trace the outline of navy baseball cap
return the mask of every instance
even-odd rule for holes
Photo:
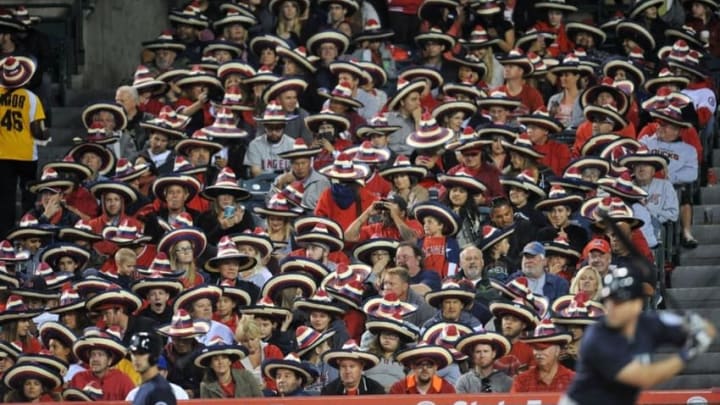
[[[522,252],[524,254],[528,254],[533,256],[537,256],[540,255],[545,256],[545,248],[540,242],[534,241],[525,245]]]
[[[636,269],[629,267],[617,267],[605,275],[603,282],[604,286],[601,290],[601,300],[612,299],[618,301],[627,301],[638,298],[644,297],[643,278],[640,272]]]

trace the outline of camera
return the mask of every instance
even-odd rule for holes
[[[334,142],[335,134],[333,130],[323,130],[318,132],[318,138],[320,139],[324,139],[330,142]]]

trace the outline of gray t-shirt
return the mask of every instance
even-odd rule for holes
[[[263,172],[269,173],[277,171],[283,171],[289,169],[289,161],[278,156],[278,154],[293,149],[294,143],[294,139],[284,134],[277,144],[270,144],[265,134],[251,141],[244,159],[244,164],[248,166],[257,166],[261,168]]]
[[[482,378],[474,369],[460,376],[456,385],[456,393],[480,393],[484,392],[482,386]],[[491,392],[509,392],[513,383],[513,379],[506,374],[500,371],[496,371],[488,377]]]

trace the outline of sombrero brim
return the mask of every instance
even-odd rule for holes
[[[39,226],[33,226],[29,227],[19,227],[14,229],[7,234],[4,238],[10,241],[14,241],[20,239],[35,237],[43,238],[52,236],[54,232],[52,229]]]
[[[97,199],[101,199],[102,195],[109,192],[115,193],[120,195],[125,199],[126,205],[136,201],[138,197],[137,193],[133,187],[125,184],[124,183],[108,181],[109,182],[99,182],[93,185],[90,190]]]
[[[322,280],[332,272],[321,263],[317,261],[308,258],[295,256],[289,256],[280,263],[280,272],[288,274],[304,274],[309,276],[316,280]]]
[[[642,13],[646,10],[652,7],[659,7],[664,4],[664,0],[645,0],[637,3],[631,10],[629,14],[629,19],[635,19]]]
[[[308,275],[297,273],[282,273],[274,276],[267,281],[262,288],[261,295],[273,298],[281,291],[287,288],[299,288],[302,292],[302,296],[306,298],[311,296],[316,292],[317,285],[314,279]]]
[[[623,69],[630,78],[632,82],[639,86],[643,85],[646,79],[645,73],[641,69],[625,60],[613,60],[606,63],[603,67],[603,72],[605,76],[611,77],[615,77],[615,72],[619,69]]]
[[[394,333],[400,336],[401,339],[406,342],[415,342],[418,338],[418,333],[402,323],[394,320],[388,319],[378,318],[376,319],[365,323],[366,330],[375,335],[378,335],[382,332],[387,332]]]
[[[198,192],[200,188],[200,183],[194,178],[188,175],[168,175],[156,179],[152,186],[152,191],[155,196],[163,202],[165,199],[165,190],[172,185],[178,185],[186,189],[189,194],[187,201],[190,201]]]
[[[395,95],[389,101],[387,107],[389,111],[393,111],[397,109],[399,102],[412,92],[417,92],[421,94],[423,93],[426,87],[426,84],[424,80],[414,80],[407,84],[397,91]]]
[[[0,314],[0,325],[10,321],[23,320],[31,319],[39,315],[44,311],[41,310],[25,309],[21,311],[17,311],[9,310],[11,311],[6,311]],[[19,295],[17,289],[12,291],[14,294]],[[57,297],[57,294],[53,294],[52,298]],[[41,298],[43,299],[47,299],[47,296]]]
[[[201,285],[184,291],[175,299],[173,306],[173,313],[176,313],[180,309],[184,309],[189,310],[192,303],[200,299],[207,298],[215,305],[222,294],[220,287],[211,285]]]
[[[124,358],[127,351],[127,348],[120,343],[109,338],[95,337],[85,337],[77,340],[73,347],[73,351],[77,358],[84,362],[85,364],[89,364],[90,351],[98,349],[107,351],[112,354],[112,360],[110,363],[110,367],[114,366]]]
[[[287,218],[294,218],[299,217],[303,212],[295,208],[292,208],[288,210],[282,210],[270,209],[266,207],[254,207],[252,211],[262,217],[273,216]]]
[[[517,179],[519,178],[513,177],[508,178],[503,176],[500,180],[501,185],[505,187],[513,187],[521,189],[533,194],[539,198],[542,199],[546,197],[546,192],[540,187],[528,181]]]
[[[46,290],[38,290],[27,288],[21,287],[12,291],[14,294],[24,298],[34,298],[44,300],[57,299],[60,295],[60,291],[50,289],[50,287]]]
[[[311,158],[317,156],[322,150],[322,148],[308,148],[306,149],[291,150],[284,152],[278,153],[278,156],[284,159],[286,159]]]
[[[205,321],[196,321],[192,320],[192,327],[186,328],[175,328],[172,323],[163,326],[156,329],[157,333],[161,335],[173,338],[190,338],[202,336],[209,332],[210,328],[210,323]]]
[[[352,170],[347,172],[338,172],[334,164],[332,164],[327,166],[320,169],[319,173],[331,178],[342,180],[364,180],[369,174],[369,169],[365,166],[361,164],[354,164]]]
[[[439,291],[432,291],[425,294],[425,299],[428,304],[438,309],[442,304],[443,300],[448,299],[458,299],[466,306],[473,302],[476,294],[474,292],[461,289],[444,289]]]
[[[363,103],[360,102],[351,97],[347,97],[338,95],[335,95],[330,92],[324,91],[319,89],[317,94],[321,97],[328,99],[332,102],[336,102],[351,107],[349,108],[354,108],[358,109],[364,107]]]
[[[106,175],[115,169],[116,157],[112,151],[102,145],[90,143],[85,143],[74,146],[65,154],[73,157],[75,161],[80,161],[83,154],[89,152],[93,152],[99,155],[102,163],[98,173],[102,175]]]
[[[628,21],[622,21],[616,25],[615,29],[617,37],[620,39],[628,38],[634,41],[645,51],[650,51],[654,49],[656,45],[655,39],[653,37],[644,27],[636,23]]]
[[[681,128],[689,128],[693,125],[691,123],[686,121],[682,121],[682,118],[678,119],[668,115],[662,113],[658,111],[651,111],[650,116],[654,118],[665,122]]]
[[[569,165],[566,169],[567,170],[571,168],[577,168],[581,172],[587,168],[591,168],[598,169],[601,173],[600,177],[604,177],[608,173],[610,169],[610,163],[605,159],[591,156],[587,156],[576,160]]]
[[[131,289],[134,293],[141,297],[145,297],[152,289],[161,289],[167,291],[171,298],[173,298],[179,294],[184,288],[183,284],[178,280],[170,278],[152,278],[148,277],[134,283]]]
[[[201,192],[201,196],[209,200],[213,200],[217,199],[221,195],[229,195],[233,196],[236,201],[242,201],[249,200],[252,196],[251,192],[240,187],[230,186],[219,186],[213,185],[207,187]]]
[[[471,357],[474,349],[478,344],[486,344],[495,348],[496,354],[496,359],[501,357],[510,352],[512,346],[510,341],[507,338],[500,334],[491,332],[484,332],[480,333],[477,333],[465,336],[458,342],[456,349]]]
[[[243,314],[252,315],[257,317],[273,319],[277,320],[281,323],[288,316],[292,315],[291,311],[285,308],[280,307],[260,306],[250,306],[252,307],[241,308],[240,311]]]
[[[328,234],[313,232],[308,233],[296,236],[295,239],[299,246],[304,247],[308,245],[315,244],[319,244],[328,246],[331,252],[341,250],[344,246],[343,240],[332,235]]]
[[[390,167],[386,169],[379,171],[380,176],[384,178],[390,178],[396,175],[406,175],[420,179],[424,178],[427,175],[428,169],[421,166],[409,165],[407,166],[398,166]]]
[[[124,290],[114,290],[101,293],[87,300],[86,305],[87,311],[96,312],[106,307],[121,306],[126,308],[129,315],[141,307],[142,303],[142,300],[134,294]]]
[[[81,117],[86,129],[89,129],[92,125],[94,113],[95,114],[101,111],[109,111],[114,117],[117,131],[124,130],[127,125],[127,116],[124,111],[123,107],[117,104],[107,103],[97,103],[89,106],[83,110]]]
[[[534,310],[524,305],[514,304],[511,302],[503,302],[497,301],[491,303],[489,307],[492,314],[498,318],[501,318],[502,316],[507,314],[512,315],[518,318],[526,324],[528,328],[533,327],[539,322],[538,316]]]
[[[62,382],[60,375],[53,372],[47,367],[35,364],[17,364],[4,373],[3,380],[5,385],[15,390],[22,390],[25,380],[34,379],[41,381],[43,386],[51,390],[53,390],[60,386]]]
[[[649,79],[645,82],[644,87],[650,94],[655,94],[660,87],[667,85],[674,85],[683,90],[688,85],[690,81],[688,78],[680,76],[669,76],[667,77],[658,77]]]
[[[526,126],[533,125],[547,130],[550,134],[562,132],[563,128],[562,124],[555,120],[551,118],[547,118],[534,116],[522,116],[517,118],[518,122]]]
[[[181,140],[185,138],[185,134],[182,130],[170,128],[165,126],[149,122],[141,122],[139,127],[145,128],[150,133],[158,133],[166,135],[171,141]]]
[[[448,190],[455,187],[459,187],[465,189],[471,194],[480,194],[485,192],[488,188],[481,182],[473,177],[462,175],[463,176],[451,175],[439,175],[436,180]]]
[[[317,311],[324,312],[331,315],[340,316],[344,315],[346,311],[337,305],[331,303],[321,302],[310,299],[306,299],[302,300],[299,300],[294,303],[294,309],[298,310],[305,310],[308,314],[312,311]]]
[[[369,30],[363,31],[356,35],[353,39],[353,43],[360,43],[364,41],[374,41],[386,39],[394,37],[395,34],[393,30],[389,29],[380,29],[376,30]]]
[[[534,70],[534,66],[526,56],[506,56],[497,60],[503,65],[515,65],[519,66],[523,69],[525,77],[532,74]]]
[[[379,362],[379,358],[374,354],[367,352],[343,350],[332,350],[325,353],[322,358],[324,362],[331,366],[339,369],[339,361],[342,360],[347,359],[359,361],[363,363],[363,369],[367,370],[376,366]]]
[[[371,257],[372,253],[378,250],[387,250],[392,256],[400,242],[389,239],[371,239],[358,244],[353,250],[353,256],[358,260],[369,265],[371,264]]]
[[[667,65],[671,68],[679,69],[683,71],[691,74],[700,78],[703,78],[707,76],[707,73],[703,71],[700,67],[696,67],[687,63],[684,63],[676,61],[670,60]]]
[[[446,144],[454,137],[454,133],[448,128],[438,126],[433,132],[432,134],[425,134],[419,131],[413,132],[406,138],[406,144],[417,149],[431,149]]]
[[[585,118],[589,120],[590,115],[601,115],[607,117],[611,119],[613,123],[613,130],[619,130],[627,126],[628,124],[624,117],[619,113],[603,107],[592,105],[588,105],[583,110]]]
[[[558,10],[564,12],[576,12],[578,11],[577,7],[571,5],[558,2],[539,2],[535,4],[535,8],[540,8]]]
[[[313,377],[310,372],[299,363],[282,359],[268,359],[262,367],[262,371],[264,376],[273,380],[275,380],[275,372],[280,369],[291,370],[301,376],[303,382],[303,386],[313,381]],[[301,350],[299,348],[297,351],[298,356],[302,356],[309,351],[313,349],[323,342],[330,338],[328,337],[322,337],[312,344],[311,346]],[[330,336],[334,335],[334,330]]]
[[[426,81],[430,81],[430,87],[433,89],[440,87],[444,84],[444,79],[441,73],[434,69],[431,68],[417,67],[406,69],[399,74],[399,78],[404,79],[411,83],[416,80]]]
[[[242,272],[255,268],[257,264],[257,260],[253,257],[247,256],[243,254],[232,254],[225,256],[212,258],[206,261],[204,265],[205,270],[211,273],[217,273],[220,271],[219,267],[222,262],[228,260],[233,260],[239,262],[239,271]]]
[[[484,251],[490,248],[505,238],[511,235],[515,230],[513,226],[506,228],[501,231],[491,238],[486,239],[484,238],[479,241],[478,246],[481,251]]]
[[[457,112],[463,112],[465,119],[471,116],[477,112],[477,106],[470,102],[464,101],[453,101],[440,104],[432,110],[432,116],[440,121],[440,118],[446,115],[451,115]]]
[[[667,169],[668,165],[668,160],[661,155],[651,154],[635,154],[631,155],[627,155],[622,157],[618,160],[618,164],[627,168],[631,168],[638,164],[647,164],[654,167],[658,171]]]
[[[61,323],[55,322],[44,322],[39,328],[39,336],[41,341],[45,347],[49,347],[50,339],[55,339],[63,343],[64,346],[71,348],[77,339],[77,337],[71,330]]]
[[[279,80],[267,87],[262,94],[263,103],[268,104],[272,100],[277,99],[283,92],[294,90],[298,97],[307,89],[308,84],[305,80],[297,78],[289,78],[285,79]]]
[[[198,17],[184,14],[182,10],[180,11],[174,11],[169,14],[168,18],[172,25],[175,26],[181,24],[193,26],[202,29],[208,28],[210,22],[205,19],[202,19]]]
[[[250,245],[259,252],[260,256],[264,258],[268,255],[273,251],[273,247],[272,242],[268,237],[258,235],[248,234],[236,234],[231,236],[231,240],[239,247],[241,245]]]
[[[330,339],[335,335],[336,331],[332,329],[324,333],[321,333],[315,341],[304,347],[298,347],[297,354],[301,357],[311,350],[319,346]]]
[[[33,184],[28,186],[28,190],[32,193],[38,193],[44,190],[49,189],[57,190],[59,191],[66,190],[74,186],[75,182],[70,180],[62,179],[54,179],[50,180],[38,181]]]
[[[450,351],[441,346],[433,345],[423,345],[401,351],[396,356],[396,360],[407,367],[411,366],[416,362],[423,359],[430,359],[437,365],[437,369],[440,370],[453,363],[454,359]]]
[[[563,256],[571,260],[576,260],[580,259],[581,254],[570,246],[552,242],[544,244],[546,252],[546,257],[553,255],[558,256]]]
[[[593,105],[599,94],[603,92],[607,92],[612,95],[615,102],[618,113],[624,115],[629,107],[629,100],[626,94],[621,90],[615,87],[606,85],[597,85],[591,87],[584,91],[580,97],[580,104],[583,109],[587,106]]]
[[[606,179],[608,178],[598,180],[598,184],[599,188],[609,193],[609,194],[623,198],[634,200],[639,200],[647,197],[647,193],[643,189],[639,187],[634,185],[631,189],[621,189],[617,188],[612,179]]]
[[[195,139],[191,138],[189,139],[184,139],[178,142],[175,146],[175,152],[179,155],[187,155],[188,150],[194,147],[199,147],[206,148],[210,150],[210,154],[212,155],[218,152],[222,149],[222,145],[216,142],[211,141],[207,140]]]
[[[503,140],[501,142],[504,148],[510,151],[514,152],[536,159],[541,159],[545,155],[536,151],[531,147],[517,145],[514,143],[509,143]]]
[[[528,344],[551,344],[564,345],[570,343],[572,339],[572,335],[568,333],[558,333],[545,336],[531,337],[524,337],[520,340]]]
[[[568,206],[571,211],[577,211],[584,200],[579,195],[567,194],[562,197],[556,198],[549,198],[549,197],[542,201],[538,202],[535,206],[536,210],[544,211],[548,211],[554,207],[561,206]]]
[[[323,31],[311,36],[307,41],[306,46],[310,53],[314,55],[317,54],[318,48],[321,43],[327,42],[331,42],[338,46],[338,55],[344,54],[348,49],[350,42],[350,38],[340,32],[332,31]]]
[[[362,67],[354,63],[347,62],[343,61],[337,61],[329,64],[329,69],[332,74],[337,77],[341,73],[348,73],[358,78],[359,80],[359,85],[362,86],[371,82],[372,78],[368,72],[362,69]]]
[[[181,241],[190,241],[193,247],[193,251],[194,257],[200,257],[207,247],[207,238],[203,230],[199,228],[193,228],[187,227],[173,230],[167,233],[162,237],[157,246],[157,250],[164,253],[169,256],[171,247]]]
[[[442,33],[430,32],[426,32],[415,36],[415,42],[418,46],[422,47],[425,42],[431,41],[435,41],[443,44],[447,48],[444,50],[449,51],[455,45],[456,41],[451,35],[446,34]]]
[[[423,223],[425,217],[431,216],[443,223],[443,234],[447,236],[452,236],[456,235],[460,227],[458,219],[455,214],[446,208],[436,204],[417,204],[414,209],[415,216],[419,222]]]
[[[79,263],[77,268],[83,268],[91,256],[91,252],[78,246],[70,244],[61,244],[63,245],[50,246],[44,250],[40,256],[40,261],[52,264],[61,257],[70,256]]]
[[[565,26],[566,31],[569,38],[573,39],[574,35],[580,32],[587,32],[594,36],[595,36],[596,42],[598,46],[602,45],[606,41],[607,37],[606,33],[600,29],[590,25],[582,23],[576,22],[568,22]]]
[[[492,97],[488,97],[483,99],[477,100],[476,104],[482,108],[489,109],[490,107],[497,106],[511,110],[511,111],[521,106],[523,104],[518,100],[508,98]]]
[[[87,178],[92,176],[92,170],[88,167],[80,163],[60,161],[56,162],[49,162],[43,166],[43,170],[51,168],[60,173],[68,173],[72,175],[77,175],[78,180],[81,181],[85,180]]]
[[[281,57],[292,59],[295,63],[300,65],[306,69],[311,74],[316,73],[317,69],[314,65],[315,60],[305,56],[301,55],[289,48],[282,46],[278,46],[276,49],[276,53]]]
[[[350,121],[342,115],[330,113],[319,113],[308,116],[304,120],[305,124],[311,132],[315,133],[319,132],[319,128],[322,124],[327,123],[332,125],[338,129],[338,133],[346,131],[350,126]],[[357,134],[359,138],[363,135]]]
[[[212,346],[208,347],[195,357],[194,361],[194,365],[201,368],[209,368],[212,357],[219,355],[221,355],[229,357],[231,363],[238,361],[246,356],[246,349],[239,346],[232,346],[220,345],[220,347],[214,347]]]
[[[141,43],[143,48],[149,50],[161,50],[165,49],[174,51],[178,53],[182,52],[187,48],[184,44],[178,41],[165,39],[157,39],[155,40],[145,41]]]

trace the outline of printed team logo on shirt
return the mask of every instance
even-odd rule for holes
[[[678,154],[671,151],[664,150],[660,149],[654,149],[650,150],[651,155],[652,154],[658,154],[662,156],[664,156],[671,160],[679,160],[679,156]]]
[[[279,170],[285,170],[289,168],[289,161],[284,159],[266,159],[262,161],[263,170],[270,170],[274,171]]]

